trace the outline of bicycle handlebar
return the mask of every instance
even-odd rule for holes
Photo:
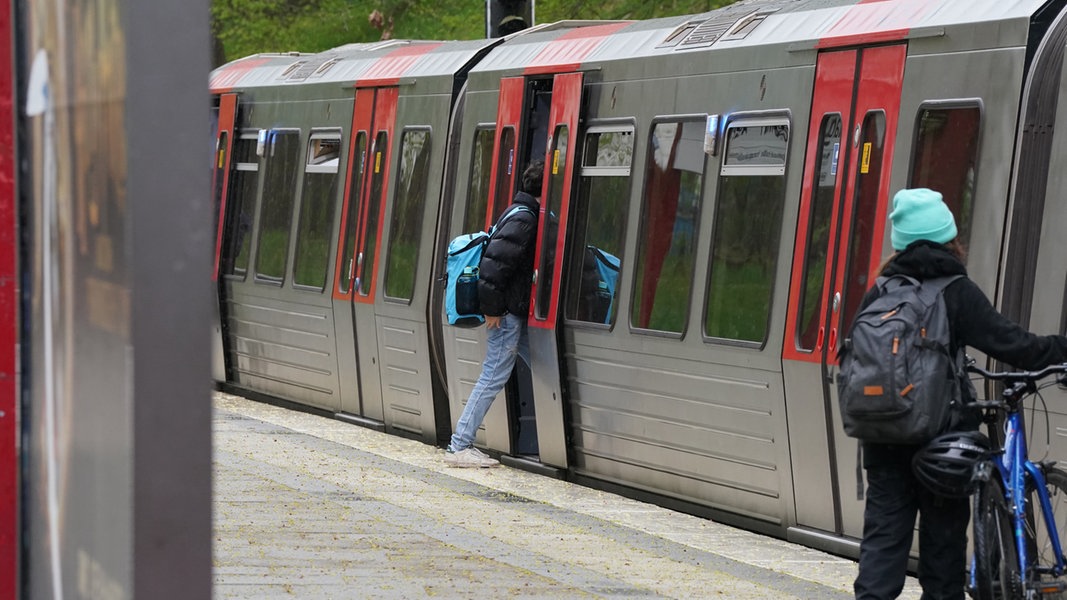
[[[1035,371],[1019,371],[991,372],[972,363],[966,366],[966,371],[978,374],[987,379],[1002,381],[1036,381],[1053,374],[1067,375],[1067,363],[1061,363],[1047,366],[1042,369]]]

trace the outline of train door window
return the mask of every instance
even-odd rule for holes
[[[876,228],[885,225],[874,221],[879,201],[879,189],[883,171],[883,159],[886,128],[886,117],[883,111],[871,111],[864,117],[860,140],[860,154],[854,188],[852,212],[852,222],[846,266],[846,278],[842,289],[844,310],[839,312],[838,330],[844,331],[848,328],[864,294],[870,286],[871,242]]]
[[[783,118],[736,119],[727,126],[725,138],[726,143],[716,202],[704,328],[704,335],[713,338],[761,343],[766,340],[779,250],[779,243],[785,199],[785,169],[789,139],[789,122]]]
[[[339,292],[348,294],[351,282],[355,274],[355,250],[362,186],[366,163],[366,155],[367,135],[366,131],[359,131],[356,136],[352,159],[348,206],[343,226],[342,267],[339,284]]]
[[[227,210],[229,214],[228,218],[226,243],[223,248],[223,272],[229,275],[244,276],[247,271],[251,246],[251,233],[259,171],[259,162],[256,154],[257,134],[253,132],[242,132],[234,145],[233,154],[234,171],[231,177],[230,192]]]
[[[841,150],[842,120],[840,114],[828,114],[823,117],[820,129],[820,153],[815,158],[815,172],[819,173],[816,186],[812,193],[811,207],[807,227],[803,277],[795,342],[798,349],[813,352],[817,345],[821,319],[825,310],[823,289],[832,214],[837,187],[837,170]]]
[[[356,267],[360,270],[358,288],[360,295],[365,296],[369,295],[372,287],[376,257],[378,229],[381,203],[384,190],[384,182],[388,145],[388,135],[386,131],[379,131],[375,139],[369,166],[372,170],[369,194],[367,199],[366,222],[364,226],[364,242],[361,249],[363,254],[362,265]]]
[[[494,193],[493,221],[495,222],[506,207],[510,205],[512,190],[512,182],[514,175],[516,156],[515,158],[516,135],[513,127],[505,127],[501,133],[501,140],[497,163],[498,169],[495,194]],[[483,228],[479,227],[471,231]]]
[[[419,252],[421,231],[429,174],[429,162],[431,147],[429,129],[406,129],[401,136],[399,172],[396,183],[396,198],[391,217],[389,242],[384,275],[385,297],[410,301],[415,287],[417,259]]]
[[[339,133],[313,133],[308,144],[294,262],[294,284],[320,290],[325,286],[329,250],[329,242],[337,193],[337,186],[341,141]]]
[[[568,319],[608,325],[614,321],[618,275],[620,271],[630,185],[634,132],[632,127],[621,129],[617,126],[607,127],[590,127],[585,135],[578,193],[572,208],[573,246],[576,250],[570,273],[565,313]]]
[[[703,147],[705,116],[691,119],[663,121],[654,124],[649,147],[637,250],[635,283],[629,321],[634,328],[678,334],[683,332],[687,322],[695,264],[697,224],[701,213],[705,156]]]
[[[215,171],[213,177],[214,184],[213,189],[213,212],[216,216],[215,228],[213,230],[217,232],[219,224],[217,220],[221,204],[227,154],[227,150],[229,146],[229,131],[221,131],[218,136],[216,150],[216,158]],[[213,127],[217,129],[217,109],[213,109],[213,119],[216,123]]]
[[[289,240],[301,151],[298,130],[273,130],[269,133],[266,150],[267,156],[256,261],[256,278],[260,280],[281,283],[285,273]]]
[[[973,211],[974,187],[976,176],[981,118],[981,107],[974,101],[961,106],[929,106],[921,108],[918,115],[909,186],[930,188],[941,193],[946,203],[955,215],[959,230],[959,240],[966,246],[969,241]]]
[[[489,195],[489,189],[491,177],[492,155],[495,127],[481,127],[476,130],[474,136],[474,145],[471,160],[470,182],[464,218],[462,232],[472,232],[484,229]]]
[[[535,302],[535,318],[546,319],[549,311],[552,289],[555,277],[555,250],[558,239],[559,217],[563,201],[563,185],[569,158],[569,134],[567,126],[560,126],[556,130],[553,140],[548,184],[544,212],[546,220],[543,225],[541,242],[543,250],[540,257],[538,286]]]

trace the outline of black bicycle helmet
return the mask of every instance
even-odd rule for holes
[[[912,460],[913,471],[918,481],[937,495],[956,498],[970,496],[975,490],[978,482],[974,480],[975,465],[989,458],[991,447],[989,439],[979,431],[964,431],[944,434],[940,435],[916,452]]]

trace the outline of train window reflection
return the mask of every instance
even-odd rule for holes
[[[501,132],[500,147],[497,162],[497,171],[496,188],[493,201],[493,223],[497,220],[506,207],[510,205],[515,174],[515,128],[506,126]],[[470,231],[476,231],[480,227]]]
[[[789,136],[789,124],[784,119],[738,119],[728,126],[725,137],[726,146],[716,202],[704,328],[707,337],[763,343],[767,336],[785,198],[785,168]]]
[[[547,201],[543,207],[546,218],[543,229],[541,244],[542,251],[538,263],[539,276],[537,286],[535,309],[535,318],[546,319],[549,311],[552,290],[555,279],[555,266],[556,246],[558,238],[559,216],[562,208],[564,181],[569,164],[569,134],[567,126],[559,126],[554,137],[549,168],[549,178],[547,182]]]
[[[362,259],[356,267],[358,280],[357,288],[361,296],[368,296],[371,290],[375,271],[375,263],[378,240],[378,228],[380,217],[380,211],[384,189],[384,180],[388,157],[388,134],[383,129],[376,136],[370,159],[371,178],[367,209],[365,215],[365,223],[362,228],[363,234],[361,247]]]
[[[577,196],[572,207],[574,246],[581,253],[572,261],[566,306],[566,317],[573,320],[605,324],[612,324],[617,306],[617,286],[621,263],[631,177],[634,132],[632,128],[622,130],[599,127],[590,127],[584,139],[583,162]]]
[[[655,124],[650,138],[637,253],[635,285],[630,313],[631,325],[636,328],[678,333],[685,331],[695,265],[696,232],[702,205],[703,180],[705,165],[703,146],[705,117],[691,120],[663,121]]]
[[[403,132],[400,147],[400,160],[395,204],[391,216],[389,241],[384,278],[385,293],[386,297],[410,301],[415,287],[417,259],[419,253],[421,229],[429,175],[430,134],[428,130],[410,129]]]
[[[366,162],[366,156],[367,132],[359,131],[356,136],[351,161],[350,171],[349,196],[345,213],[343,229],[344,233],[339,291],[347,294],[350,288],[351,282],[355,275],[355,263],[354,259],[357,229],[360,214],[362,185]]]
[[[821,321],[825,308],[824,280],[830,234],[831,217],[837,188],[837,167],[841,149],[842,120],[839,114],[829,114],[823,117],[820,129],[820,153],[815,158],[815,171],[818,175],[812,194],[805,245],[804,274],[800,294],[797,327],[795,342],[799,350],[814,351],[818,342]]]
[[[940,192],[956,217],[959,233],[959,240],[966,246],[969,241],[973,213],[974,185],[976,178],[981,117],[981,108],[973,103],[969,105],[946,107],[926,107],[920,110],[917,121],[917,132],[911,167],[910,187],[926,187]]]
[[[474,147],[472,153],[470,179],[464,222],[463,232],[472,232],[485,229],[486,214],[488,203],[492,164],[492,155],[495,127],[483,127],[476,130],[474,137]]]
[[[259,171],[258,159],[255,153],[256,141],[256,132],[242,133],[235,142],[233,152],[234,165],[229,187],[229,199],[227,203],[227,223],[225,231],[226,238],[223,245],[222,268],[223,273],[241,276],[246,274],[250,255],[253,215]]]
[[[256,256],[256,278],[262,280],[281,282],[285,273],[297,178],[300,166],[301,149],[299,143],[299,132],[294,130],[273,130],[269,134],[264,187]]]
[[[300,205],[300,214],[294,263],[294,281],[296,285],[312,287],[318,290],[324,289],[327,271],[329,239],[333,222],[334,208],[336,204],[340,141],[340,133],[314,134],[310,138]]]
[[[842,289],[844,310],[839,311],[838,329],[843,332],[849,327],[862,298],[871,284],[870,276],[877,267],[872,265],[872,239],[877,228],[885,225],[874,221],[879,207],[879,189],[882,178],[886,123],[885,112],[875,111],[867,114],[863,122],[860,144],[860,159],[854,168],[856,173],[845,281]]]

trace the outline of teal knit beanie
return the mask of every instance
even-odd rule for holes
[[[893,209],[889,216],[892,225],[891,240],[894,249],[902,250],[915,241],[927,240],[943,244],[957,238],[957,228],[952,213],[944,202],[940,193],[926,188],[900,190],[893,198]]]

